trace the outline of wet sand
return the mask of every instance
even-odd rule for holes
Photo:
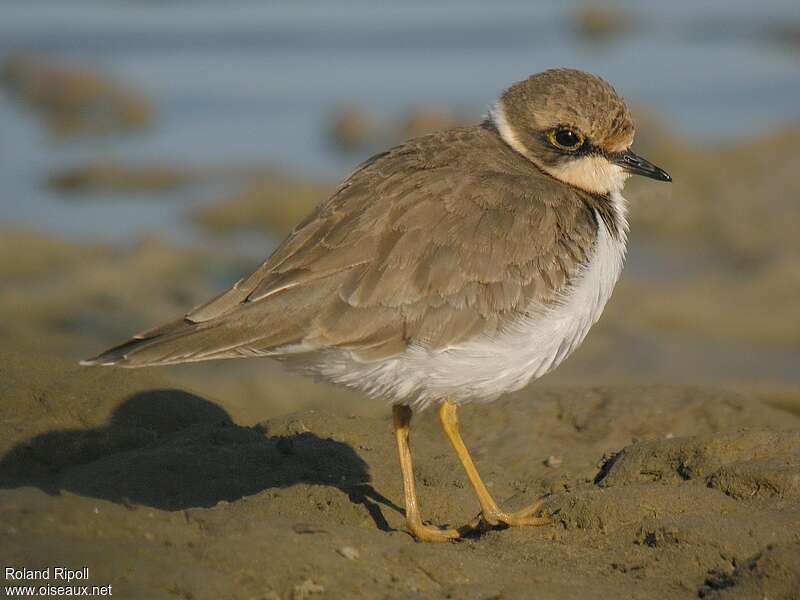
[[[174,388],[156,372],[80,368],[60,360],[2,352],[2,428],[0,457],[0,526],[3,532],[0,561],[32,568],[52,566],[89,567],[91,585],[111,584],[119,597],[176,598],[575,598],[793,598],[800,586],[800,418],[730,392],[679,386],[552,388],[535,386],[486,406],[468,407],[462,411],[463,432],[494,495],[507,507],[518,508],[542,495],[551,526],[493,531],[455,544],[417,544],[403,531],[402,490],[388,414],[375,417],[311,410],[263,420],[255,400],[246,412],[225,398],[210,398]],[[476,515],[477,503],[431,412],[415,419],[412,440],[424,516],[434,523],[460,525]]]

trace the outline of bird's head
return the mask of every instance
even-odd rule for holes
[[[552,177],[588,192],[603,194],[621,191],[625,181],[633,173],[663,181],[671,181],[670,174],[629,150],[634,138],[634,124],[625,102],[605,80],[578,70],[554,69],[537,74],[514,84],[503,92],[491,111],[490,117],[504,141]]]

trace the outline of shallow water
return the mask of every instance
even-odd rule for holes
[[[620,2],[635,20],[633,32],[604,45],[583,44],[570,29],[570,13],[580,4],[556,2],[415,2],[378,6],[364,0],[255,3],[109,3],[98,0],[36,2],[5,0],[0,21],[0,58],[17,51],[42,51],[96,65],[155,100],[161,114],[157,128],[148,134],[61,144],[48,139],[28,113],[4,99],[0,103],[0,179],[0,222],[5,226],[26,226],[76,237],[121,240],[153,232],[181,242],[196,240],[196,233],[182,221],[187,208],[216,199],[220,191],[199,186],[170,196],[167,202],[109,202],[102,195],[89,202],[66,203],[41,185],[50,170],[98,158],[198,165],[239,164],[276,164],[314,175],[339,177],[364,157],[342,155],[325,145],[325,120],[335,106],[355,102],[385,116],[398,114],[411,105],[446,105],[481,114],[503,86],[530,73],[553,66],[575,66],[606,76],[630,101],[650,107],[670,125],[703,143],[755,133],[800,116],[800,63],[797,49],[768,39],[769,27],[800,20],[796,1],[748,2]]]

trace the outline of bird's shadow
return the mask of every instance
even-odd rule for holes
[[[301,483],[332,486],[345,491],[353,502],[364,505],[380,529],[390,530],[379,505],[401,510],[372,488],[367,466],[350,445],[307,432],[281,436],[270,436],[263,426],[245,427],[236,424],[224,409],[210,401],[184,391],[163,389],[138,393],[127,399],[115,410],[108,424],[99,428],[54,430],[17,444],[0,461],[0,488],[35,486],[50,494],[57,494],[62,490],[125,504],[140,504],[166,510],[213,506],[222,500],[231,501],[272,488],[285,488]]]

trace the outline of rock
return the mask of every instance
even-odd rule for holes
[[[310,214],[316,205],[323,201],[334,187],[332,184],[310,179],[297,178],[277,173],[264,173],[243,190],[213,205],[196,211],[192,216],[195,222],[214,234],[228,234],[244,232],[265,232],[280,235],[285,235]]]
[[[344,546],[337,548],[337,553],[349,560],[354,560],[358,559],[360,555],[359,551],[355,548],[351,546]]]
[[[329,120],[327,137],[332,145],[345,152],[355,152],[377,142],[379,134],[377,124],[374,117],[363,108],[355,106],[345,106],[337,109],[329,116]]]
[[[199,180],[197,175],[185,169],[160,165],[125,165],[110,163],[98,162],[64,170],[50,176],[47,181],[48,186],[60,192],[72,194],[79,192],[83,193],[117,191],[140,191],[161,192],[179,188]]]
[[[558,468],[563,462],[563,458],[551,455],[545,461],[545,465],[551,468]]]
[[[152,127],[156,117],[155,107],[142,96],[97,71],[82,65],[75,65],[45,57],[29,55],[16,55],[8,58],[0,70],[0,82],[13,98],[30,107],[38,114],[51,132],[61,137],[71,137],[136,131]]]
[[[633,18],[623,9],[616,9],[612,6],[587,3],[572,12],[572,28],[576,35],[584,41],[595,43],[606,42],[617,38],[631,31],[635,23]]]
[[[325,587],[315,583],[312,579],[308,579],[294,587],[292,594],[292,600],[304,600],[313,595],[320,594],[325,591]]]
[[[473,124],[478,119],[471,119],[459,118],[453,111],[439,107],[417,107],[410,110],[406,116],[396,125],[396,139],[402,140],[420,136],[435,132]]]

